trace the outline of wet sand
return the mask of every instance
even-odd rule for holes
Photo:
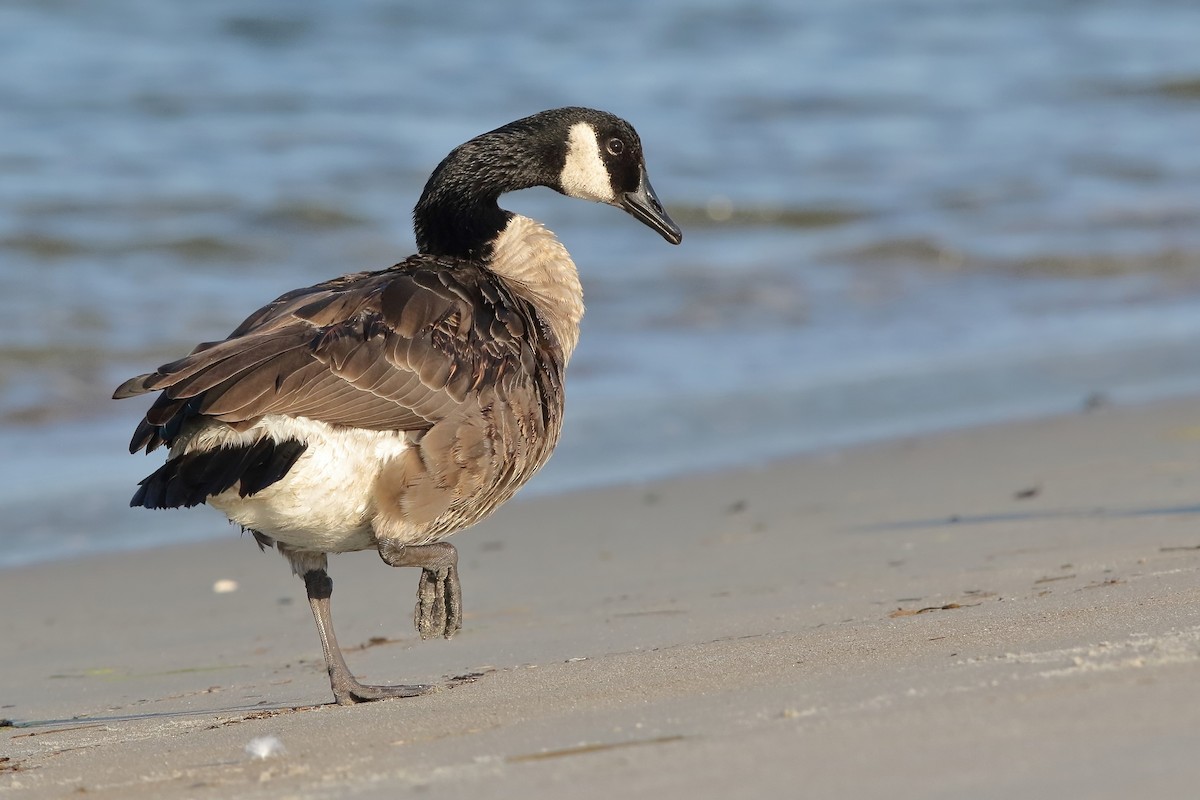
[[[949,798],[1189,796],[1200,779],[1200,704],[1194,703],[1200,659],[1200,400],[1137,408],[1113,408],[826,453],[782,464],[511,504],[488,523],[459,537],[467,620],[455,641],[419,642],[411,626],[417,571],[392,570],[368,553],[332,558],[334,616],[353,671],[373,682],[440,682],[447,688],[429,696],[348,707],[333,707],[302,585],[281,560],[230,529],[228,540],[43,565],[0,573],[0,715],[14,724],[0,730],[0,793],[23,797],[370,797],[609,798],[618,795],[709,798],[741,797]],[[245,748],[260,737],[274,737],[284,751],[261,759]],[[236,591],[214,592],[217,581],[236,581]]]

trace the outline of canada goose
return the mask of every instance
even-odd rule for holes
[[[434,170],[414,210],[417,254],[386,270],[351,274],[287,293],[247,317],[225,340],[199,344],[190,355],[122,383],[114,398],[161,392],[133,434],[129,452],[169,446],[168,461],[142,481],[130,505],[154,509],[211,504],[253,535],[261,549],[274,545],[305,583],[336,701],[341,704],[417,695],[432,689],[423,685],[362,685],[350,674],[332,627],[327,554],[375,548],[388,565],[422,567],[414,622],[422,638],[454,636],[462,624],[456,548],[442,539],[485,518],[520,488],[546,462],[556,444],[562,423],[564,371],[577,342],[584,303],[576,267],[563,245],[542,224],[498,207],[501,193],[537,186],[620,207],[676,245],[682,232],[664,211],[647,178],[639,136],[627,122],[604,111],[573,107],[541,112],[479,136],[454,149]]]

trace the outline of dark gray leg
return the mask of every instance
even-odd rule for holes
[[[344,705],[387,698],[416,696],[432,691],[433,687],[426,685],[399,685],[389,686],[363,685],[356,680],[347,667],[335,637],[330,611],[330,598],[332,590],[332,581],[324,569],[310,569],[303,574],[308,597],[320,638],[333,692],[337,703]]]
[[[418,590],[418,600],[414,615],[415,626],[423,639],[438,637],[451,638],[461,629],[462,617],[461,588],[457,572],[458,555],[455,547],[449,543],[439,542],[422,545],[399,545],[383,539],[379,545],[379,552],[385,563],[395,567],[418,566],[423,568]]]

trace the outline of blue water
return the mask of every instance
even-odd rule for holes
[[[285,290],[348,271],[386,266],[413,251],[408,214],[431,167],[459,141],[542,108],[579,103],[616,111],[639,127],[655,188],[686,233],[677,249],[618,212],[533,190],[511,197],[510,207],[544,220],[567,243],[583,273],[589,313],[570,377],[568,424],[559,453],[529,489],[544,492],[764,460],[827,446],[1077,408],[1094,395],[1129,402],[1200,390],[1200,5],[1187,1],[849,0],[625,3],[206,2],[30,0],[0,4],[0,538],[0,565],[231,533],[215,512],[155,514],[124,509],[133,484],[158,462],[123,450],[142,404],[107,399],[116,383],[224,334],[254,308]]]

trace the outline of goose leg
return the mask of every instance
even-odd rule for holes
[[[302,573],[308,597],[320,638],[333,692],[337,703],[343,705],[388,698],[417,696],[432,691],[433,687],[428,685],[397,685],[385,686],[360,684],[348,669],[335,637],[330,611],[330,598],[332,591],[332,580],[324,569],[312,569]]]
[[[443,542],[420,545],[401,545],[384,539],[379,545],[379,552],[384,562],[394,567],[417,566],[422,568],[414,617],[415,626],[423,639],[439,637],[451,638],[461,629],[462,617],[461,587],[457,571],[458,553],[453,545]]]

